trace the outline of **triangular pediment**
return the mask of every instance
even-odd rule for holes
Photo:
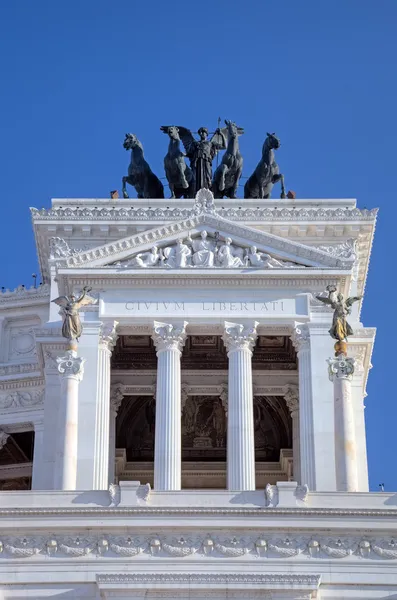
[[[154,228],[87,251],[77,253],[57,261],[59,266],[73,268],[121,268],[155,268],[164,267],[182,268],[190,266],[216,268],[222,267],[279,268],[287,268],[350,269],[353,264],[352,260],[338,258],[315,248],[268,233],[229,221],[215,214],[203,213],[181,221],[163,225]],[[204,253],[195,259],[193,255],[206,245],[200,245],[204,230],[207,234],[208,250],[217,254],[217,258],[207,255],[207,261]],[[189,252],[184,250],[178,254],[187,254],[186,264],[180,263],[180,258],[175,259],[176,249],[180,243],[189,247]],[[149,257],[154,247],[164,258],[155,261]],[[140,253],[142,261],[141,265],[136,259]]]

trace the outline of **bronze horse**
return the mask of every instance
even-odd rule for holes
[[[248,179],[244,187],[244,198],[261,199],[270,199],[272,189],[275,183],[281,181],[281,198],[286,198],[284,183],[284,176],[279,173],[279,168],[275,160],[274,150],[280,148],[280,141],[274,133],[267,133],[267,137],[262,148],[262,157],[253,173]]]
[[[155,199],[160,198],[164,198],[164,190],[163,185],[156,175],[152,171],[149,165],[144,158],[143,147],[135,134],[127,133],[123,145],[126,150],[131,150],[131,161],[128,170],[128,175],[122,178],[122,190],[124,198],[129,198],[126,188],[126,183],[134,187],[137,193],[137,198],[150,198]]]

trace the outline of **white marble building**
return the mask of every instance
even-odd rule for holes
[[[36,289],[20,288],[0,294],[0,597],[7,600],[38,599],[234,599],[397,599],[397,493],[369,493],[363,403],[376,330],[360,323],[361,302],[353,305],[350,321],[355,333],[349,340],[349,354],[355,366],[336,364],[330,376],[328,360],[333,357],[333,341],[328,333],[333,312],[315,297],[333,284],[345,295],[364,295],[377,211],[357,209],[355,200],[223,200],[214,202],[210,193],[201,190],[196,200],[140,200],[72,199],[53,200],[51,209],[31,210],[43,285]],[[95,302],[81,308],[83,330],[76,355],[68,351],[58,305],[50,301],[62,295],[78,294],[87,285]]]

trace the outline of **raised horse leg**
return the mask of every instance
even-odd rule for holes
[[[126,188],[126,182],[128,181],[128,177],[124,176],[122,179],[122,190],[123,198],[128,199],[129,197]]]

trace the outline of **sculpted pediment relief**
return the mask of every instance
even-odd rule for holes
[[[118,261],[112,266],[128,268],[166,268],[171,269],[198,268],[263,268],[267,269],[288,268],[305,268],[305,265],[278,259],[268,253],[262,252],[254,245],[246,246],[234,243],[232,237],[224,236],[219,232],[209,233],[204,229],[193,236],[189,233],[186,237],[179,237],[176,242],[169,244],[153,245],[149,251],[138,252],[122,261]]]
[[[209,209],[182,221],[164,224],[150,230],[95,248],[78,252],[67,252],[64,247],[60,256],[53,252],[54,260],[59,267],[68,268],[120,268],[120,266],[137,269],[146,268],[248,268],[257,269],[286,268],[290,269],[308,267],[324,269],[351,269],[354,262],[354,255],[348,258],[332,254],[324,250],[309,246],[240,224],[228,220],[218,216]],[[206,240],[203,240],[203,231],[207,233]]]

